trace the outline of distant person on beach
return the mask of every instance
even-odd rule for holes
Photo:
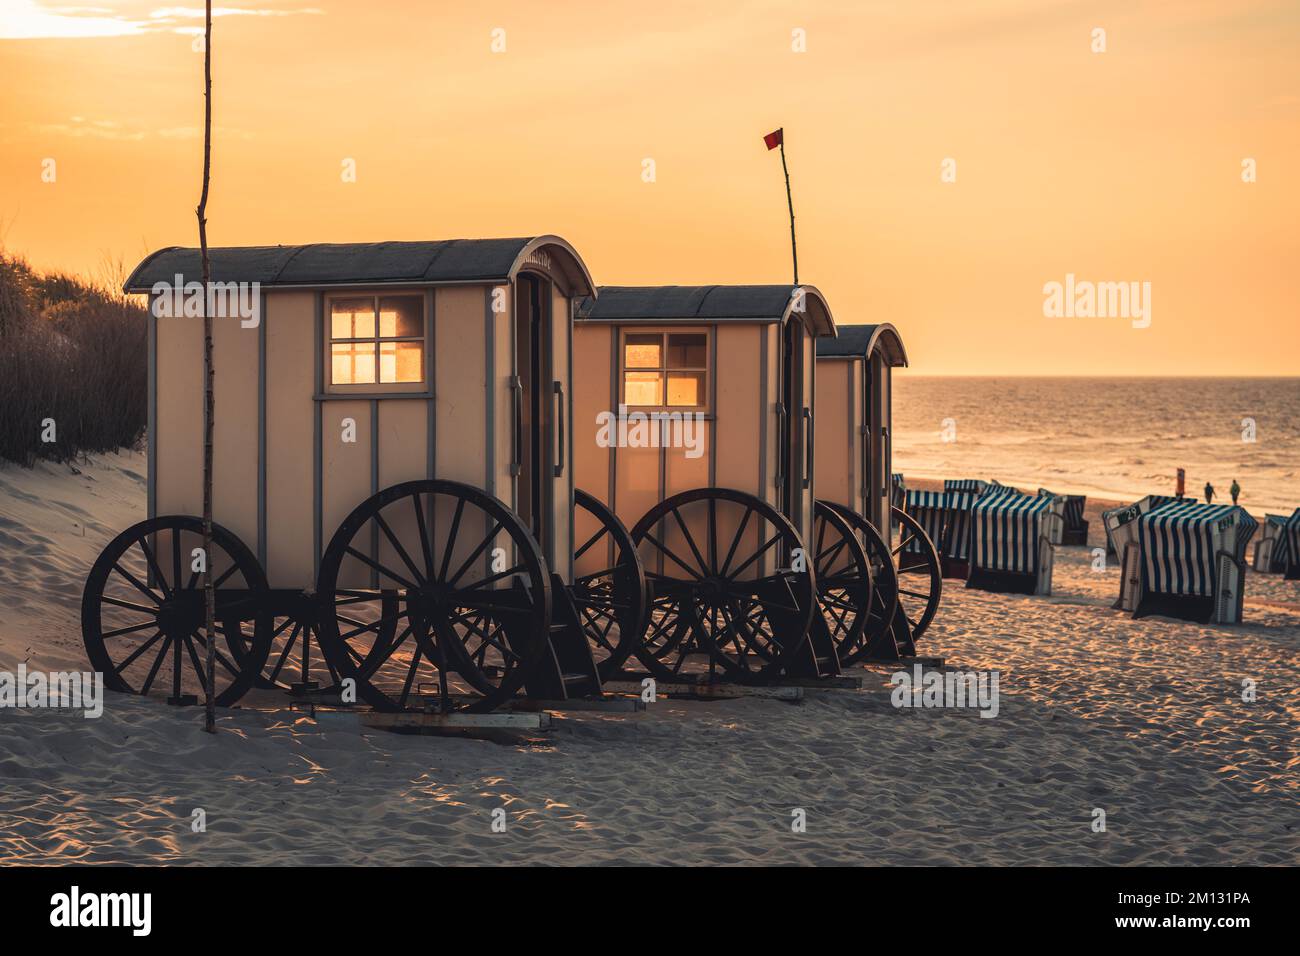
[[[1235,478],[1234,479],[1230,487],[1230,493],[1234,507],[1238,504],[1238,500],[1241,490],[1239,485]]]
[[[1207,481],[1204,490],[1205,499],[1207,504],[1212,503],[1215,493],[1215,491],[1211,483]]]

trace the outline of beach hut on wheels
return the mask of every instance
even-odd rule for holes
[[[168,247],[147,257],[128,278],[125,291],[149,296],[148,519],[115,538],[92,568],[83,597],[83,634],[91,660],[115,691],[166,694],[179,704],[201,695],[202,621],[201,563],[211,563],[223,636],[216,645],[218,702],[230,705],[252,686],[323,691],[351,678],[361,699],[382,710],[493,708],[522,689],[542,698],[598,694],[594,648],[638,627],[644,612],[644,582],[630,540],[600,504],[575,495],[573,484],[571,331],[575,304],[595,291],[586,267],[570,244],[553,235],[527,238],[212,248],[217,410],[214,441],[215,554],[203,556],[199,544],[203,429],[202,328],[193,296],[202,296],[199,250]],[[577,535],[596,526],[612,541],[602,575],[585,577],[574,569]]]
[[[816,505],[814,493],[815,341],[837,334],[829,306],[815,287],[779,285],[714,286],[605,287],[581,304],[575,327],[575,465],[579,483],[631,527],[651,584],[653,606],[640,657],[647,670],[669,680],[700,663],[732,680],[756,680],[782,675],[832,675],[861,641],[871,591],[866,554],[842,518]]]
[[[817,341],[817,430],[818,498],[845,516],[864,542],[872,559],[877,594],[872,616],[881,620],[883,627],[868,626],[868,656],[878,658],[915,654],[915,641],[927,628],[941,600],[941,578],[934,538],[903,509],[903,475],[892,471],[892,369],[907,366],[907,356],[898,330],[890,324],[842,325],[836,338]]]
[[[1240,623],[1242,614],[1246,568],[1245,551],[1258,523],[1241,506],[1209,505],[1191,501],[1174,501],[1153,509],[1136,518],[1137,535],[1126,545],[1120,607],[1133,612],[1134,618],[1156,613],[1206,623]]]

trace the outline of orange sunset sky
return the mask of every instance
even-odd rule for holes
[[[823,289],[840,323],[891,321],[900,328],[916,374],[1298,374],[1300,368],[1300,4],[1293,0],[946,0],[704,3],[681,0],[478,0],[474,3],[337,0],[219,0],[214,28],[214,165],[209,234],[214,245],[560,234],[574,243],[600,284],[789,282],[789,239],[779,155],[765,151],[761,135],[784,126],[794,191],[802,279]],[[0,0],[0,239],[37,266],[93,274],[117,258],[129,267],[159,245],[195,245],[201,150],[202,56],[191,48],[203,5],[109,0]],[[1044,318],[1043,286],[1070,273],[1082,280],[1151,282],[1152,326],[1135,330],[1125,318]],[[956,160],[956,182],[940,181],[944,159]],[[1256,161],[1257,182],[1242,182],[1243,159]],[[1105,29],[1105,53],[1093,53],[1093,28]],[[344,159],[356,161],[356,183],[341,180]],[[643,160],[654,159],[656,181],[643,182]],[[496,28],[504,30],[505,51],[492,51]]]

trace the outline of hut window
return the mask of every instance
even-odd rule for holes
[[[342,385],[421,383],[424,378],[424,329],[423,298],[417,295],[365,296],[331,299],[330,307],[331,384]]]
[[[622,404],[635,407],[701,408],[707,405],[708,358],[708,333],[704,331],[678,332],[626,332],[623,337],[622,371]]]

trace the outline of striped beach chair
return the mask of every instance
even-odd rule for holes
[[[1058,497],[1064,501],[1064,509],[1060,544],[1087,546],[1089,522],[1083,518],[1087,496],[1077,495],[1059,495],[1040,487],[1036,493],[1040,496]]]
[[[917,521],[942,555],[942,547],[947,521],[946,493],[937,491],[909,490],[905,492],[903,510]],[[904,546],[904,551],[922,554],[923,546],[919,539],[912,538]]]
[[[1054,539],[1058,533],[1053,527],[1063,521],[1064,499],[1053,496],[1026,495],[1014,490],[1004,488],[991,490],[977,499],[970,512],[971,524],[970,570],[966,586],[987,590],[1050,596],[1054,556]]]
[[[1255,548],[1252,567],[1254,571],[1261,573],[1286,573],[1290,551],[1287,531],[1288,515],[1266,514],[1264,522],[1261,526]]]
[[[993,487],[989,482],[973,479],[949,480],[944,481],[946,520],[945,536],[941,550],[944,577],[966,578],[969,570],[971,531],[970,514],[975,502]]]
[[[1108,555],[1122,557],[1124,545],[1135,539],[1136,525],[1124,532],[1119,531],[1135,521],[1139,516],[1167,503],[1192,500],[1175,496],[1159,495],[1148,495],[1129,505],[1102,512],[1103,526],[1106,537]]]
[[[906,488],[903,473],[892,473],[891,478],[891,502],[892,506],[906,511],[905,502]]]
[[[1164,504],[1137,519],[1141,568],[1139,593],[1133,617],[1160,614],[1205,623],[1233,624],[1241,621],[1246,567],[1244,552],[1259,523],[1242,507],[1185,501]]]
[[[1300,579],[1300,508],[1297,508],[1287,521],[1286,530],[1286,560],[1285,579],[1294,580]]]

